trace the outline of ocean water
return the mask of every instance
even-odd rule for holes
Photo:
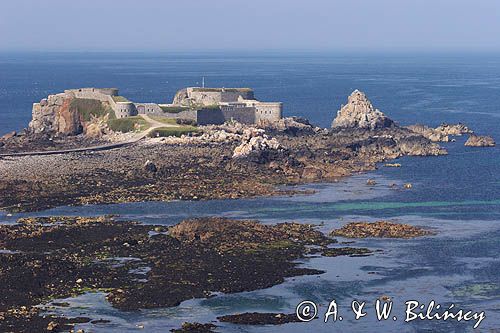
[[[274,327],[248,327],[223,324],[221,332],[300,332],[310,330],[321,332],[372,332],[376,329],[391,332],[472,332],[473,322],[415,321],[404,323],[404,301],[414,299],[426,304],[432,299],[444,306],[454,303],[456,308],[486,312],[479,332],[500,330],[500,148],[472,148],[463,146],[466,137],[458,137],[456,142],[443,144],[450,155],[437,157],[407,157],[399,159],[402,168],[380,168],[373,172],[345,179],[337,183],[308,185],[318,191],[314,195],[260,199],[161,203],[155,202],[100,206],[62,207],[27,215],[71,214],[78,215],[120,214],[121,218],[170,225],[192,216],[219,215],[237,218],[255,218],[267,223],[286,221],[320,224],[325,233],[349,221],[387,219],[434,228],[439,235],[410,240],[357,239],[354,245],[383,250],[371,256],[358,258],[312,258],[304,261],[302,265],[326,270],[327,274],[289,279],[284,283],[268,289],[184,302],[179,307],[136,312],[120,312],[110,307],[99,293],[88,294],[69,300],[73,307],[54,312],[111,319],[109,324],[80,326],[94,332],[133,332],[142,324],[147,332],[164,332],[186,321],[210,322],[218,315],[250,311],[294,312],[296,304],[305,299],[318,302],[320,316],[333,298],[339,303],[343,321],[324,323],[320,320]],[[32,103],[52,93],[83,86],[116,86],[129,100],[169,102],[178,88],[200,84],[203,75],[208,86],[248,86],[254,88],[257,98],[268,101],[284,101],[284,114],[304,116],[319,126],[329,126],[336,111],[354,88],[365,91],[375,106],[401,124],[421,123],[436,126],[443,122],[464,122],[480,134],[489,134],[500,142],[500,55],[462,55],[447,56],[296,54],[4,54],[0,55],[0,133],[23,128],[29,121]],[[388,294],[394,301],[394,314],[399,320],[376,321],[372,308],[376,298]],[[368,301],[369,315],[355,321],[349,307],[353,299]],[[407,182],[414,184],[411,190],[389,189],[391,182],[400,185]],[[10,217],[0,213],[0,221],[12,222],[24,213]],[[366,185],[366,178],[375,178],[378,184],[372,188]]]

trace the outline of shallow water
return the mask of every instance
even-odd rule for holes
[[[266,223],[289,221],[320,224],[325,233],[352,220],[374,220],[382,218],[434,228],[439,235],[410,240],[356,240],[355,246],[383,250],[367,257],[310,258],[302,265],[326,270],[327,274],[288,279],[285,283],[268,289],[184,302],[179,307],[135,312],[120,312],[110,307],[100,293],[84,295],[70,300],[71,308],[57,308],[55,312],[113,320],[108,324],[87,324],[78,326],[96,332],[118,332],[137,331],[138,325],[144,325],[146,332],[164,332],[186,321],[209,322],[219,315],[247,311],[292,312],[301,299],[319,302],[321,315],[330,300],[336,298],[346,319],[341,322],[324,324],[319,319],[309,323],[289,324],[277,327],[244,327],[222,324],[222,332],[285,332],[318,331],[371,332],[375,329],[390,332],[472,332],[472,323],[424,321],[403,323],[403,302],[412,298],[426,303],[432,299],[447,307],[452,301],[459,308],[486,311],[486,318],[480,326],[482,332],[500,328],[500,151],[498,147],[480,149],[463,147],[464,137],[443,145],[450,151],[448,156],[419,158],[411,157],[399,159],[402,168],[380,167],[377,171],[348,178],[332,184],[314,184],[306,187],[318,191],[314,195],[290,197],[162,203],[155,202],[97,206],[61,207],[42,212],[10,216],[0,213],[0,222],[14,222],[19,216],[119,214],[120,218],[170,226],[188,217],[216,215],[238,218],[254,218]],[[0,59],[0,132],[21,128],[29,120],[31,103],[47,95],[69,87],[90,86],[119,86],[125,96],[138,101],[168,101],[179,87],[196,84],[203,75],[213,86],[252,86],[260,99],[285,101],[285,114],[306,116],[319,125],[328,126],[336,110],[354,87],[364,90],[376,106],[403,124],[418,122],[433,125],[462,121],[481,134],[490,134],[500,141],[500,58],[496,56],[426,57],[302,55],[109,55],[4,55]],[[377,322],[372,313],[356,322],[348,308],[352,299],[366,300],[372,305],[382,294],[393,298],[397,320]],[[374,178],[378,184],[371,187],[366,185],[367,178]],[[402,190],[402,184],[413,183],[412,190]]]

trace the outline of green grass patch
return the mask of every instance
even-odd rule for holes
[[[128,99],[122,96],[112,96],[112,98],[114,101],[115,102],[131,102]]]
[[[113,130],[113,131],[125,133],[135,131],[143,131],[149,128],[149,124],[142,117],[138,116],[129,117],[109,120],[108,123],[109,128]]]
[[[176,120],[175,118],[161,117],[163,116],[150,115],[149,117],[152,119],[165,124],[169,124],[173,125],[177,124]]]
[[[109,114],[109,119],[115,119],[116,117],[114,112],[108,105],[101,102],[97,100],[91,99],[82,99],[76,98],[71,101],[70,108],[76,108],[84,121],[90,121],[92,116],[101,117]]]
[[[179,137],[184,134],[192,133],[197,132],[197,128],[192,126],[180,126],[178,127],[162,127],[154,130],[150,133],[150,137],[165,137],[174,136]]]
[[[186,111],[190,109],[189,107],[177,106],[164,106],[160,105],[160,109],[161,108],[163,112],[170,113],[179,113],[183,111]]]

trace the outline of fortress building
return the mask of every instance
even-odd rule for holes
[[[179,90],[175,95],[171,104],[142,103],[132,102],[119,95],[117,88],[86,88],[65,90],[64,95],[70,96],[81,99],[91,99],[109,103],[117,118],[122,118],[141,114],[156,115],[169,118],[195,121],[198,125],[219,124],[232,120],[247,124],[259,123],[265,121],[275,121],[282,118],[282,102],[262,102],[255,99],[253,90],[249,88],[219,88],[190,87]],[[34,108],[39,104],[35,103]]]

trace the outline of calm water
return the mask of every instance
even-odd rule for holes
[[[325,324],[318,320],[305,324],[290,324],[279,327],[243,327],[223,325],[221,332],[299,332],[307,330],[330,332],[336,329],[346,332],[372,332],[375,328],[389,332],[470,332],[473,324],[434,321],[403,323],[403,302],[412,298],[425,303],[433,299],[445,306],[454,302],[457,307],[487,312],[480,332],[500,329],[500,148],[477,149],[463,147],[464,138],[458,138],[457,142],[444,144],[451,154],[441,157],[399,159],[403,168],[381,168],[373,173],[353,177],[338,183],[310,186],[319,191],[315,195],[286,198],[199,202],[146,203],[121,205],[74,207],[61,207],[34,215],[61,214],[95,215],[114,212],[127,219],[135,219],[148,223],[173,224],[189,216],[221,215],[239,218],[256,218],[268,223],[292,220],[307,223],[324,223],[323,230],[328,231],[350,220],[372,220],[383,218],[436,228],[439,236],[412,240],[358,240],[355,245],[384,250],[376,255],[360,258],[316,258],[304,261],[304,265],[327,270],[325,275],[289,279],[284,284],[264,290],[185,302],[176,308],[124,314],[109,307],[102,294],[89,294],[70,300],[75,307],[56,311],[112,319],[112,324],[83,326],[95,332],[114,332],[137,331],[137,325],[145,325],[147,332],[163,332],[185,321],[207,322],[222,314],[249,311],[273,311],[292,312],[300,300],[309,299],[320,304],[319,314],[323,314],[329,301],[335,297],[346,319],[341,322]],[[284,101],[286,115],[301,115],[322,126],[328,126],[340,105],[354,88],[365,91],[375,106],[402,124],[419,122],[434,126],[442,122],[465,122],[477,132],[492,135],[500,142],[500,56],[434,57],[385,56],[283,55],[96,54],[8,55],[0,55],[0,132],[21,129],[29,121],[32,102],[67,88],[85,86],[117,86],[127,98],[138,101],[169,102],[177,89],[198,84],[204,75],[209,86],[253,86],[259,99]],[[356,322],[347,307],[353,299],[366,300],[371,304],[382,294],[393,298],[397,321],[376,322],[373,313]],[[390,190],[387,184],[413,182],[413,190]],[[377,179],[378,185],[370,189],[365,184],[368,177]],[[18,216],[0,215],[0,221],[14,221]]]

